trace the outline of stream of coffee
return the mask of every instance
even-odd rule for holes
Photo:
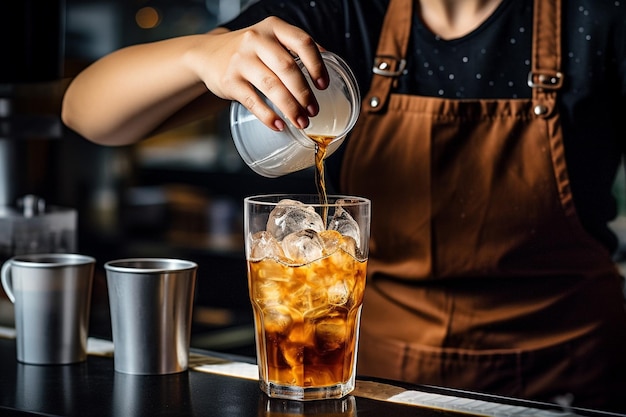
[[[315,160],[315,180],[320,202],[323,206],[323,215],[324,223],[326,223],[327,213],[328,208],[327,207],[328,202],[325,179],[325,169],[324,160],[327,153],[327,147],[335,137],[334,136],[312,135],[308,136],[316,143]]]

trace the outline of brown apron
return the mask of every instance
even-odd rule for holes
[[[393,94],[394,76],[403,70],[411,23],[412,0],[391,0],[381,34],[370,92],[364,97],[362,114],[348,144],[343,163],[341,183],[344,192],[370,197],[373,211],[368,284],[363,313],[358,374],[549,401],[568,393],[574,394],[574,405],[613,407],[626,395],[626,320],[621,278],[608,251],[586,233],[577,217],[570,189],[556,96],[562,82],[560,70],[560,1],[535,0],[532,69],[529,79],[533,99],[456,100]]]

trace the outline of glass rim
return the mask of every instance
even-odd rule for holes
[[[8,260],[14,266],[38,268],[64,267],[71,266],[78,266],[82,265],[93,264],[96,262],[95,258],[87,255],[68,253],[34,253],[32,254],[23,254],[14,256]]]
[[[289,199],[301,202],[309,206],[318,207],[351,206],[351,207],[366,206],[371,206],[371,201],[365,197],[342,194],[331,194],[327,195],[328,203],[319,202],[319,194],[303,193],[269,193],[244,197],[244,204],[251,204],[271,206],[276,206],[282,200]],[[348,200],[344,203],[337,203],[338,200]]]
[[[144,257],[142,258],[128,258],[112,260],[105,263],[104,266],[105,270],[124,273],[157,273],[183,271],[196,269],[199,266],[195,262],[187,260],[171,258],[154,258]],[[145,264],[145,266],[140,265]]]

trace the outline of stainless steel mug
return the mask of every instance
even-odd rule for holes
[[[114,367],[117,372],[132,374],[169,374],[185,371],[188,367],[188,361],[197,264],[187,260],[149,258],[137,258],[110,261],[105,264],[107,279],[114,349]]]
[[[9,299],[14,303],[17,353],[18,361],[30,364],[66,364],[84,361],[87,355],[86,351],[95,259],[85,255],[52,253],[54,254],[29,254],[14,256],[3,264],[1,272],[2,285]]]

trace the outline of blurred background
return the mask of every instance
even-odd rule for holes
[[[248,195],[269,192],[316,192],[313,172],[308,170],[276,179],[266,179],[252,172],[241,160],[230,138],[228,112],[150,139],[133,146],[109,148],[93,144],[64,127],[60,119],[61,100],[66,87],[77,73],[95,60],[120,47],[182,35],[205,32],[234,16],[247,4],[248,0],[22,0],[2,2],[0,6],[0,221],[0,262],[16,254],[31,252],[78,252],[93,256],[98,260],[92,304],[91,335],[110,338],[110,324],[103,264],[109,260],[128,257],[172,257],[192,260],[199,264],[192,346],[254,356],[252,317],[248,299],[242,228],[242,198]],[[623,169],[615,187],[622,214],[613,225],[626,242]],[[0,290],[0,325],[13,326],[13,307]]]

